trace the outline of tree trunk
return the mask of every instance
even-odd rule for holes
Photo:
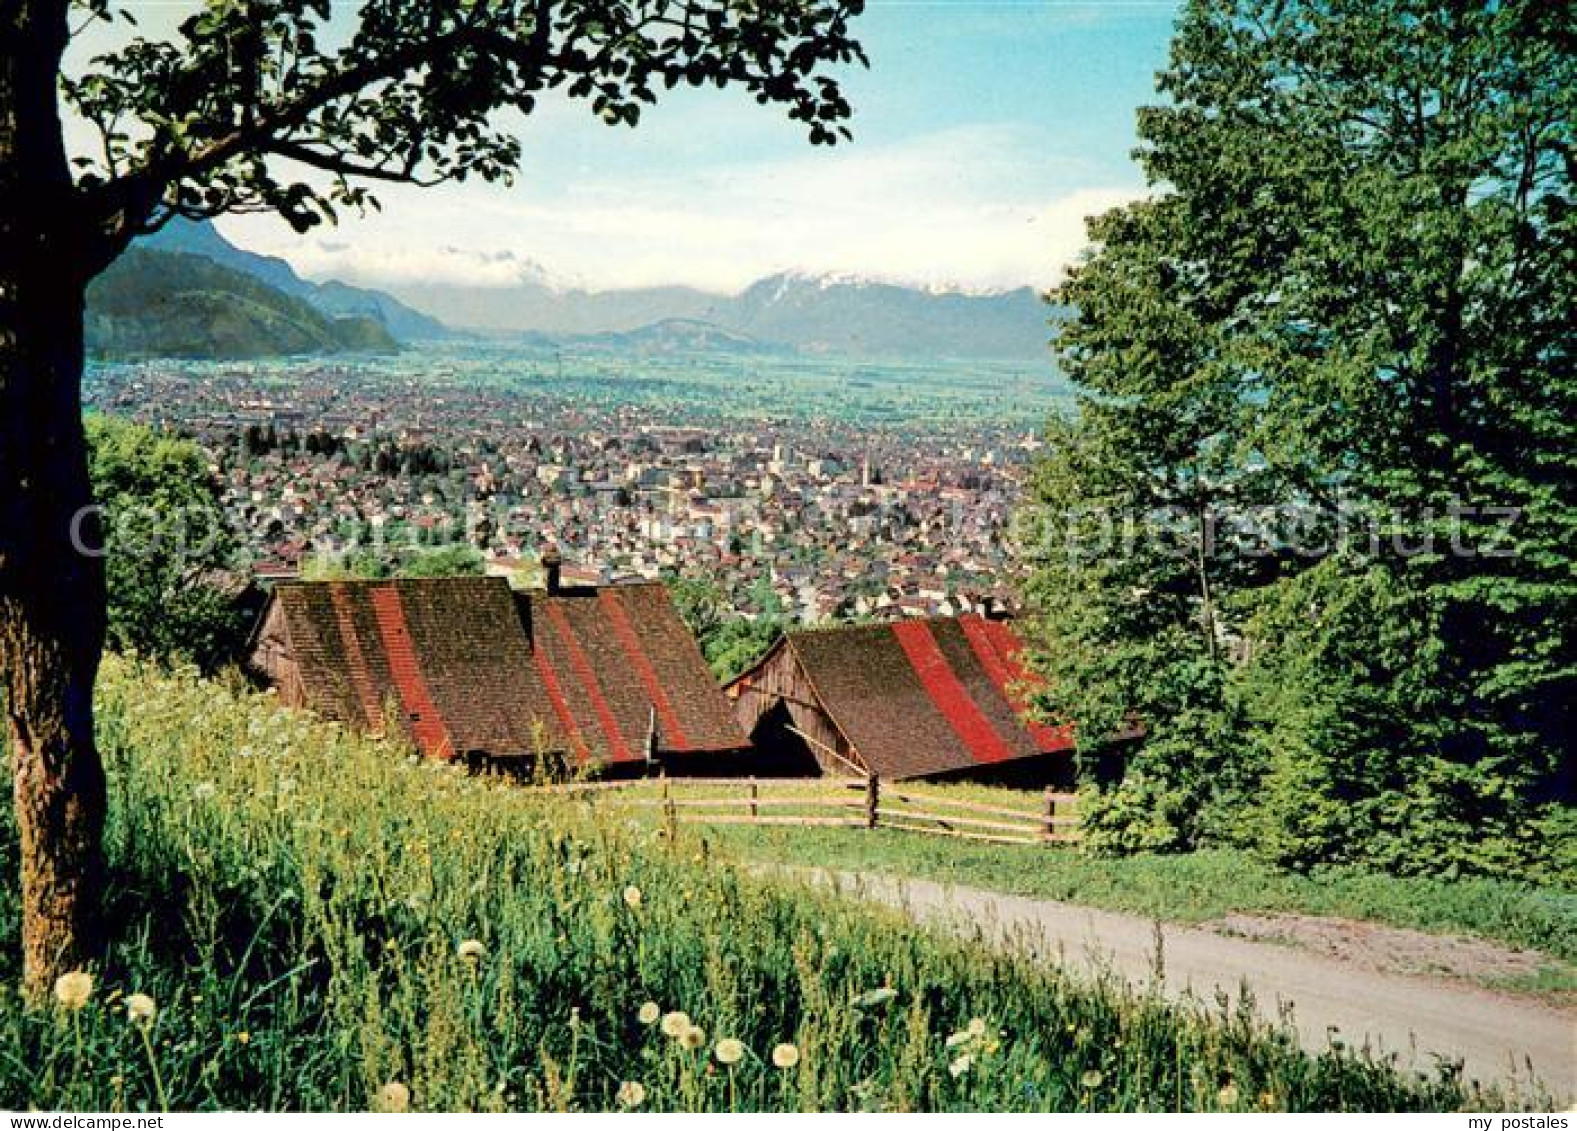
[[[22,0],[6,5],[0,19],[0,657],[20,841],[24,989],[35,1001],[47,992],[58,974],[90,963],[100,942],[98,915],[106,789],[93,732],[92,694],[104,637],[104,581],[96,541],[81,417],[84,271],[56,98],[60,59],[67,41],[65,0]]]

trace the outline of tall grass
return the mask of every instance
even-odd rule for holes
[[[361,739],[277,708],[268,696],[111,660],[101,683],[101,735],[112,774],[112,943],[86,1006],[24,1010],[10,994],[0,1003],[0,1107],[356,1109],[406,1104],[427,1109],[606,1109],[639,1099],[646,1109],[1448,1109],[1502,1102],[1465,1090],[1448,1070],[1433,1080],[1403,1076],[1344,1049],[1308,1058],[1287,1031],[1264,1031],[1245,1014],[1183,1010],[1151,998],[1066,982],[1055,970],[919,931],[898,916],[749,878],[706,859],[697,842],[617,820],[591,821],[578,806],[533,798],[415,760],[398,744]],[[682,1010],[705,1035],[692,1049],[640,1016],[649,1001],[662,1013]],[[159,1015],[145,1028],[127,1014],[126,996],[151,995]],[[15,937],[18,910],[9,888],[0,909],[7,937]],[[743,1043],[743,1058],[723,1064],[714,1047],[724,1037]],[[791,1069],[773,1065],[770,1050],[788,1042],[800,1055]],[[14,947],[5,947],[0,977],[15,984]],[[3,847],[14,868],[15,833],[7,821]]]

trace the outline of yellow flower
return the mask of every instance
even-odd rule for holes
[[[1238,1088],[1233,1084],[1229,1082],[1218,1091],[1218,1101],[1222,1107],[1233,1107],[1237,1105],[1240,1095]]]
[[[647,1001],[640,1008],[637,1016],[641,1024],[649,1026],[657,1022],[662,1013],[656,1001]]]
[[[640,1106],[644,1103],[646,1096],[646,1090],[641,1083],[634,1081],[624,1081],[619,1088],[616,1095],[617,1101],[623,1108],[632,1109]]]
[[[147,994],[139,993],[134,993],[125,997],[128,1016],[132,1022],[141,1025],[151,1024],[157,1016],[157,1007],[153,998]]]
[[[681,1044],[686,1048],[692,1050],[701,1048],[705,1044],[706,1038],[705,1030],[697,1026],[692,1026],[683,1033],[680,1039]]]
[[[726,1065],[733,1065],[743,1059],[746,1050],[742,1042],[733,1038],[724,1038],[718,1041],[714,1049],[714,1054],[719,1063]]]
[[[58,1003],[67,1010],[74,1011],[82,1008],[91,997],[93,990],[93,975],[83,971],[73,971],[59,976],[54,983],[54,995]]]
[[[457,949],[457,955],[463,960],[474,962],[478,961],[486,955],[486,946],[479,940],[471,938],[461,942]]]
[[[411,1097],[410,1089],[403,1082],[391,1081],[384,1084],[379,1090],[377,1096],[377,1107],[382,1111],[392,1113],[404,1112],[408,1110]]]
[[[632,909],[639,909],[642,903],[642,892],[638,887],[632,884],[626,887],[622,892],[624,903]]]
[[[687,1014],[681,1011],[674,1011],[664,1015],[661,1020],[661,1031],[667,1036],[677,1039],[681,1038],[692,1026],[691,1020]]]
[[[791,1043],[780,1043],[773,1048],[771,1055],[772,1064],[781,1069],[787,1069],[795,1067],[800,1061],[800,1053],[797,1047]]]
[[[1084,1088],[1089,1089],[1094,1089],[1099,1087],[1104,1079],[1103,1074],[1098,1070],[1092,1069],[1084,1072],[1081,1077],[1081,1083]]]
[[[237,1034],[237,1039],[238,1043],[244,1046],[249,1045],[251,1038],[249,1031],[242,1031]]]

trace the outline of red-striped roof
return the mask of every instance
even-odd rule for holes
[[[655,714],[658,754],[718,753],[747,749],[749,744],[663,584],[622,585],[517,595],[499,578],[435,579],[281,584],[275,591],[308,706],[328,717],[377,733],[391,715],[423,751],[441,758],[477,752],[500,756],[564,753],[577,762],[633,763],[645,759]]]
[[[1008,625],[973,616],[919,619],[790,633],[756,670],[777,661],[797,663],[818,704],[868,768],[885,778],[900,779],[951,773],[1073,749],[1071,733],[1025,720],[1024,691],[1033,683],[1020,658],[1022,646]],[[757,677],[752,671],[736,682],[746,684]]]

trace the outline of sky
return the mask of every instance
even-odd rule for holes
[[[377,186],[383,211],[299,236],[275,218],[249,216],[220,219],[223,234],[249,249],[282,256],[309,278],[378,285],[426,281],[500,286],[543,275],[558,284],[601,289],[674,283],[731,292],[781,270],[842,274],[969,290],[1051,285],[1084,246],[1084,217],[1144,194],[1143,178],[1132,160],[1135,109],[1155,101],[1154,74],[1163,64],[1178,5],[1172,0],[872,0],[855,25],[871,64],[837,74],[854,108],[854,141],[832,149],[809,146],[799,126],[740,91],[679,88],[646,112],[638,129],[605,126],[582,104],[549,100],[521,125],[524,165],[513,187],[469,183],[428,189]],[[162,18],[182,4],[157,3]]]

